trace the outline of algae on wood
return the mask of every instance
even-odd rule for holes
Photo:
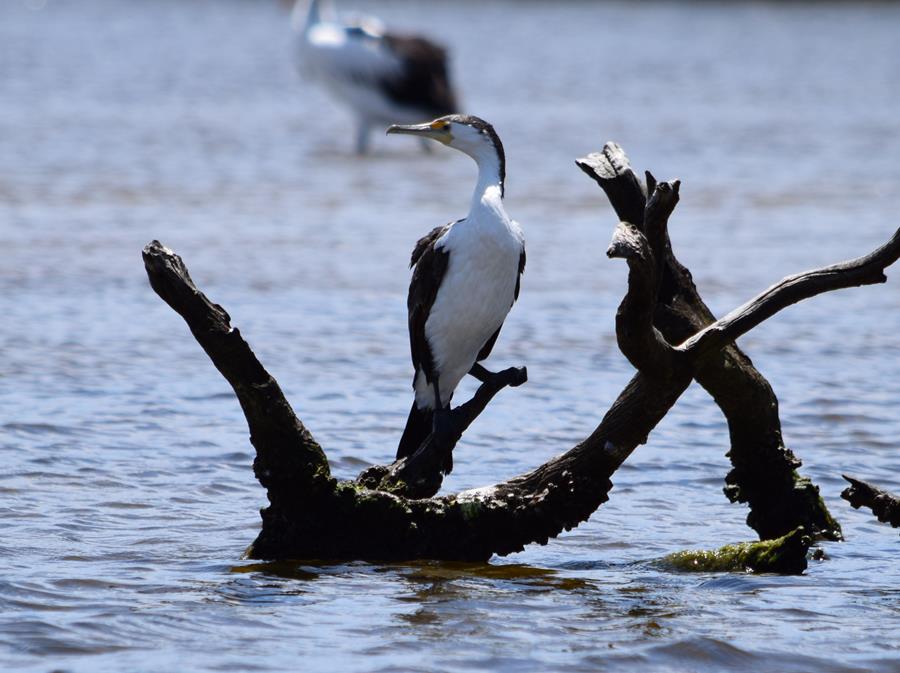
[[[727,545],[715,550],[691,550],[674,553],[663,558],[661,563],[682,571],[695,572],[738,572],[800,574],[807,568],[807,554],[813,539],[806,534],[802,526],[782,537],[771,540],[744,542]]]

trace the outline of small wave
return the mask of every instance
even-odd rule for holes
[[[85,434],[86,430],[69,426],[65,426],[46,423],[22,423],[14,422],[4,424],[2,428],[11,432],[16,432],[27,435],[37,435],[52,434],[70,436],[81,434]]]
[[[692,671],[698,673],[717,673],[723,670],[738,672],[777,671],[781,673],[808,673],[812,671],[819,673],[867,673],[867,669],[817,657],[790,652],[780,652],[761,650],[753,651],[722,640],[706,637],[695,637],[649,648],[645,652],[646,660],[650,665],[650,670],[658,670],[654,664],[666,670]]]
[[[103,507],[115,509],[154,509],[154,506],[146,503],[139,503],[115,501],[107,501],[103,502],[97,503],[97,507]]]

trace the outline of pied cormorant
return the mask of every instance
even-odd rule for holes
[[[297,48],[300,70],[308,76],[321,82],[335,97],[349,106],[355,115],[357,124],[356,151],[362,154],[367,150],[369,131],[372,126],[382,127],[393,122],[412,122],[456,112],[456,99],[448,76],[447,55],[444,48],[420,36],[395,34],[385,31],[380,21],[369,17],[361,17],[351,21],[339,21],[329,7],[320,7],[320,0],[297,0],[294,7],[292,23],[298,35]]]
[[[408,322],[412,359],[415,370],[413,381],[415,397],[397,453],[398,458],[412,454],[433,430],[435,410],[447,410],[454,390],[468,372],[482,381],[491,374],[478,363],[488,357],[509,311],[518,297],[521,277],[526,261],[523,233],[518,224],[508,216],[504,207],[505,155],[501,141],[491,125],[476,116],[450,115],[425,124],[390,126],[388,133],[410,134],[433,139],[463,152],[474,159],[478,167],[478,178],[468,214],[465,218],[433,230],[417,242],[411,257],[412,276],[408,297]],[[443,470],[448,473],[453,462],[447,462]]]

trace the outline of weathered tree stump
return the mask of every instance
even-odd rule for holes
[[[257,559],[415,559],[480,560],[521,550],[527,543],[542,543],[586,520],[608,497],[613,473],[649,434],[695,378],[710,392],[729,420],[733,469],[727,478],[729,498],[750,503],[749,522],[763,538],[781,538],[763,546],[736,550],[732,557],[758,571],[801,571],[812,535],[838,537],[841,533],[812,484],[795,472],[800,463],[782,443],[776,400],[770,386],[732,342],[786,306],[830,290],[886,281],[883,270],[900,256],[900,229],[886,245],[863,258],[786,278],[721,320],[715,321],[693,284],[689,272],[674,259],[666,225],[679,197],[679,181],[657,183],[648,172],[646,186],[636,177],[620,147],[611,144],[577,163],[604,188],[620,219],[607,256],[625,259],[629,268],[628,290],[615,319],[618,345],[637,371],[591,435],[576,446],[530,472],[491,486],[439,497],[442,458],[501,388],[523,382],[525,373],[514,369],[479,388],[472,400],[453,410],[458,436],[427,440],[416,454],[391,465],[368,469],[354,482],[332,478],[325,453],[292,410],[274,379],[266,372],[221,307],[209,301],[193,283],[180,257],[154,240],[144,250],[144,261],[153,290],[184,318],[199,343],[235,391],[247,419],[255,452],[254,473],[267,492],[270,505],[262,511],[262,530],[246,554]],[[802,525],[809,534],[791,533]]]

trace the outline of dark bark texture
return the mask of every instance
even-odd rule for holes
[[[860,480],[844,475],[842,476],[851,484],[840,495],[856,509],[863,507],[869,508],[881,522],[890,524],[894,528],[900,527],[900,498]]]
[[[325,454],[294,413],[274,379],[266,372],[221,307],[209,301],[194,285],[180,257],[154,240],[144,248],[145,265],[152,287],[187,323],[191,332],[234,389],[246,417],[255,451],[254,472],[267,491],[269,506],[262,510],[262,529],[247,555],[259,559],[347,559],[392,560],[422,558],[478,561],[521,550],[527,544],[546,541],[586,520],[608,497],[612,475],[662,419],[695,377],[713,396],[729,420],[734,468],[728,477],[730,498],[751,503],[749,522],[763,538],[781,538],[773,547],[734,547],[735,559],[749,567],[770,558],[777,568],[799,568],[797,554],[803,556],[810,536],[793,532],[801,526],[813,534],[839,536],[839,529],[820,500],[817,489],[794,471],[800,462],[782,445],[776,399],[764,378],[731,342],[788,304],[827,290],[884,280],[883,269],[900,255],[900,231],[888,245],[865,258],[786,279],[723,320],[716,321],[701,300],[687,270],[674,258],[666,226],[679,197],[679,182],[639,181],[619,147],[609,143],[603,151],[578,162],[604,188],[621,220],[607,254],[628,262],[629,288],[616,316],[616,335],[621,350],[638,371],[587,439],[532,471],[491,486],[438,497],[442,466],[462,434],[501,389],[525,382],[525,369],[509,369],[485,381],[472,399],[451,411],[450,431],[428,438],[414,454],[389,465],[369,468],[356,481],[339,481],[331,476]],[[782,549],[791,549],[792,562],[779,561]]]

